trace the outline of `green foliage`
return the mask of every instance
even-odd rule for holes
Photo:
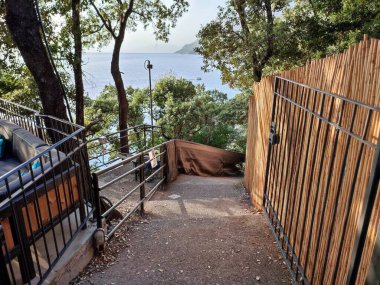
[[[118,121],[118,110],[117,89],[112,85],[106,85],[98,97],[93,100],[87,97],[85,111],[85,124],[87,125],[91,123],[91,122],[100,121],[100,123],[95,125],[92,131],[93,131],[99,134],[103,134],[111,132],[117,129]],[[129,86],[126,90],[129,101],[129,114],[128,112],[130,126],[133,126],[142,124],[144,120],[144,105],[146,101],[144,99],[144,89],[134,89]]]
[[[363,38],[363,34],[367,34],[371,37],[380,38],[380,1],[366,0],[299,0],[295,1],[277,0],[230,0],[220,8],[216,19],[201,28],[198,35],[200,46],[197,51],[204,57],[204,70],[217,69],[221,71],[223,82],[238,88],[249,88],[254,81],[259,81],[262,76],[303,64],[309,59],[313,59],[340,52]]]
[[[95,100],[91,100],[89,106],[85,107],[85,124],[87,125],[91,123],[91,122],[100,121],[100,123],[96,124],[92,130],[97,133],[106,133],[116,125],[118,121],[118,108],[117,95],[115,87],[111,85],[106,85],[103,90],[100,94]]]
[[[0,98],[15,102],[33,109],[37,110],[41,110],[41,104],[38,95],[38,90],[36,85],[28,70],[24,66],[17,72],[12,72],[5,69],[0,69]]]
[[[225,7],[220,7],[216,19],[201,28],[198,34],[200,46],[197,50],[204,58],[204,70],[217,69],[221,71],[222,75],[222,81],[229,84],[232,87],[239,88],[251,86],[254,81],[259,81],[262,75],[262,71],[268,60],[275,54],[274,47],[277,39],[286,35],[278,32],[275,14],[281,11],[286,4],[290,1],[280,0],[271,1],[269,0],[256,1],[248,0],[235,0],[233,1],[226,1]]]
[[[156,108],[155,114],[158,125],[162,126],[165,132],[169,137],[183,139],[214,146],[222,148],[229,148],[245,152],[245,149],[241,142],[237,143],[243,134],[237,131],[241,125],[244,125],[247,117],[248,95],[239,95],[233,99],[228,100],[227,95],[216,90],[206,90],[203,85],[199,85],[195,86],[191,81],[181,78],[176,78],[172,76],[167,76],[162,78],[157,82],[153,95]],[[242,109],[235,110],[237,106]]]
[[[323,57],[330,54],[338,53],[347,48],[351,45],[363,39],[363,35],[367,34],[371,37],[380,38],[380,2],[369,0],[325,0],[321,1],[311,0],[307,1],[303,0],[298,0],[293,7],[285,10],[284,17],[287,23],[292,29],[292,41],[297,42],[297,48],[302,51],[305,58],[316,58]]]
[[[196,88],[192,82],[188,80],[181,78],[177,78],[173,75],[169,75],[156,82],[152,95],[154,102],[154,116],[155,120],[160,119],[168,110],[167,104],[169,104],[177,106],[179,102],[184,102],[189,98],[193,98],[196,94]]]
[[[7,29],[5,21],[5,5],[0,5],[0,98],[13,101],[39,110],[40,108],[40,102],[39,104],[37,89],[30,73],[23,64],[21,57]]]
[[[131,6],[131,1],[108,0],[86,0],[83,5],[90,6],[91,4],[94,9],[86,9],[86,21],[84,21],[84,29],[92,36],[85,39],[86,43],[100,47],[109,43],[113,38],[117,38],[124,33],[124,21],[128,20],[125,27],[128,30],[133,32],[137,30],[137,27],[141,25],[146,28],[151,24],[154,28],[154,34],[157,40],[168,41],[170,29],[175,27],[177,20],[183,13],[187,11],[189,5],[187,1],[181,0],[164,1],[160,0],[153,1],[147,0],[134,1],[132,11],[127,20],[126,15],[128,10]]]
[[[245,152],[248,99],[248,92],[240,94],[229,100],[225,94],[215,90],[206,90],[203,85],[194,85],[191,81],[169,75],[158,80],[153,91],[154,106],[154,113],[156,124],[162,126],[166,136],[173,138],[183,139],[222,148]],[[96,133],[102,135],[116,130],[118,125],[118,115],[117,92],[115,86],[107,85],[96,99],[91,101],[85,109],[86,125],[101,118],[102,122],[92,130]],[[128,87],[126,91],[129,103],[129,112],[128,116],[129,126],[134,126],[144,123],[144,117],[149,118],[150,113],[149,106],[149,92],[148,88],[138,89]],[[132,134],[130,138],[131,142],[140,140],[137,135]]]
[[[9,100],[16,102],[37,110],[42,110],[37,87],[31,74],[24,63],[22,58],[9,33],[5,21],[5,5],[0,5],[0,97]],[[72,111],[75,108],[74,89],[70,75],[69,65],[72,54],[72,43],[70,31],[70,0],[58,1],[45,0],[40,2],[41,14],[49,45],[59,72],[67,93]]]

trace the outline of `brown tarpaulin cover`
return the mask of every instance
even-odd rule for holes
[[[166,145],[168,157],[168,182],[174,181],[178,175],[178,173],[182,173],[190,175],[205,176],[235,176],[240,174],[240,170],[236,165],[245,161],[245,155],[240,153],[225,150],[201,144],[180,140],[171,140]]]

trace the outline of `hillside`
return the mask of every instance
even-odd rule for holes
[[[196,42],[193,42],[189,44],[184,45],[181,49],[175,52],[175,53],[180,54],[196,54],[196,51],[195,53],[194,49],[199,46],[199,42],[198,41],[194,41]]]

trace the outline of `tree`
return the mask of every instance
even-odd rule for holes
[[[105,1],[89,0],[97,15],[94,21],[99,21],[98,26],[104,27],[109,39],[114,39],[114,45],[111,64],[111,73],[113,77],[117,91],[119,107],[119,128],[122,132],[120,134],[121,151],[128,154],[128,139],[127,132],[123,131],[128,127],[128,103],[123,80],[121,75],[119,63],[121,47],[124,41],[127,28],[133,31],[140,22],[145,28],[150,24],[154,25],[154,32],[156,39],[167,41],[170,29],[175,26],[177,19],[187,10],[188,2],[184,0],[173,0],[171,5],[166,5],[167,1],[158,0],[154,1],[142,0],[138,1],[132,0],[125,1],[119,0],[109,0]]]
[[[6,0],[6,14],[5,18],[8,29],[26,64],[36,82],[39,92],[43,108],[45,114],[52,115],[67,120],[67,116],[66,107],[64,103],[64,90],[61,88],[58,76],[54,71],[47,52],[42,40],[40,32],[40,28],[33,0]]]
[[[250,87],[254,81],[260,81],[264,68],[268,62],[275,53],[276,36],[275,25],[275,13],[281,11],[288,1],[284,0],[263,0],[259,1],[247,0],[232,0],[227,2],[225,7],[219,7],[219,11],[216,19],[206,25],[199,31],[198,35],[200,46],[197,50],[204,58],[204,68],[206,71],[213,68],[220,70],[222,74],[222,81],[233,87]]]
[[[262,76],[304,64],[308,60],[340,52],[363,38],[363,34],[378,38],[380,37],[380,2],[369,0],[299,0],[295,1],[281,0],[229,0],[224,7],[219,7],[217,18],[203,27],[198,34],[200,45],[198,51],[204,58],[204,67],[205,71],[216,68],[221,71],[223,81],[233,87],[244,88],[250,88],[254,80],[259,81]]]
[[[80,125],[84,125],[84,87],[83,83],[82,60],[82,35],[80,19],[81,19],[80,13],[81,9],[81,0],[71,0],[72,18],[72,32],[74,39],[74,54],[73,67],[75,84],[75,88],[76,116],[76,123]]]
[[[153,94],[155,108],[154,113],[155,120],[163,129],[165,136],[175,138],[188,140],[221,148],[225,148],[242,152],[245,151],[248,102],[249,93],[240,94],[229,100],[227,95],[216,90],[206,90],[204,85],[194,85],[191,81],[181,78],[177,78],[171,75],[164,77],[157,81]],[[99,135],[103,135],[109,132],[109,129],[116,129],[118,122],[117,91],[113,85],[107,85],[96,99],[91,101],[87,106],[85,111],[86,123],[102,119],[102,123],[93,127],[92,131]],[[149,114],[148,88],[136,89],[127,86],[126,92],[129,103],[129,120],[133,126],[144,123],[144,117]],[[139,142],[141,138],[136,133],[131,136],[131,143]]]
[[[244,126],[247,119],[248,99],[248,94],[240,94],[228,101],[227,95],[216,90],[206,90],[204,85],[194,85],[191,81],[181,78],[177,78],[173,76],[165,76],[158,81],[153,92],[154,105],[157,106],[155,110],[155,118],[164,131],[169,137],[188,140],[217,147],[233,149],[244,152],[245,136]]]
[[[176,104],[179,102],[187,101],[196,96],[197,92],[196,87],[192,82],[183,78],[177,78],[172,75],[166,75],[156,82],[155,87],[152,93],[153,98],[154,102],[154,118],[156,121],[160,118],[164,116],[166,111],[170,108],[166,105],[172,101]]]
[[[380,38],[380,2],[369,0],[317,0],[299,0],[294,2],[294,6],[284,11],[284,20],[292,31],[291,35],[292,41],[296,43],[298,48],[302,53],[302,59],[318,58],[341,52],[345,49],[363,39],[363,35],[367,34],[371,37]]]
[[[109,132],[110,129],[116,129],[118,125],[118,108],[117,91],[114,85],[106,85],[100,94],[94,99],[90,99],[85,109],[85,122],[88,124],[94,121],[100,121],[102,122],[91,129],[99,135],[103,135]],[[139,125],[143,123],[144,119],[144,108],[147,108],[147,102],[145,94],[147,90],[143,89],[135,89],[129,86],[125,89],[129,103],[129,120],[132,125]]]
[[[5,5],[0,5],[0,94],[1,98],[19,103],[30,108],[41,110],[41,105],[38,94],[38,89],[29,71],[20,59],[19,53],[7,29],[5,21]]]
[[[38,89],[34,80],[29,71],[26,67],[21,67],[15,72],[11,72],[5,69],[0,69],[0,90],[1,98],[11,101],[16,102],[24,106],[26,106],[35,110],[41,110],[41,103],[38,94]]]

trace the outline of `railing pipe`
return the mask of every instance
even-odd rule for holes
[[[9,275],[6,264],[6,260],[3,253],[3,238],[5,241],[5,238],[2,225],[0,225],[0,268],[1,284],[8,285],[12,284],[11,283]]]
[[[97,224],[97,228],[102,228],[102,224],[101,207],[99,192],[100,192],[99,188],[99,184],[98,177],[95,173],[93,175],[92,173],[92,178],[94,194],[95,204],[95,209],[94,213]]]
[[[144,156],[142,152],[141,155],[139,157],[139,164],[144,166],[144,167],[140,167],[139,172],[139,182],[143,184],[141,184],[140,189],[140,200],[142,200],[145,198],[145,175],[144,171],[145,166],[144,161],[143,162]],[[144,203],[141,203],[140,214],[143,214],[144,212]],[[143,181],[144,183],[142,183]]]
[[[133,160],[139,157],[140,154],[135,154],[137,155],[134,155],[113,165],[108,168],[97,171],[96,174],[99,176],[108,172],[116,168],[129,163]],[[141,152],[144,154],[148,153],[149,151],[154,150],[160,147],[165,144],[167,143],[165,142],[163,143],[158,145],[151,148],[147,149]]]

